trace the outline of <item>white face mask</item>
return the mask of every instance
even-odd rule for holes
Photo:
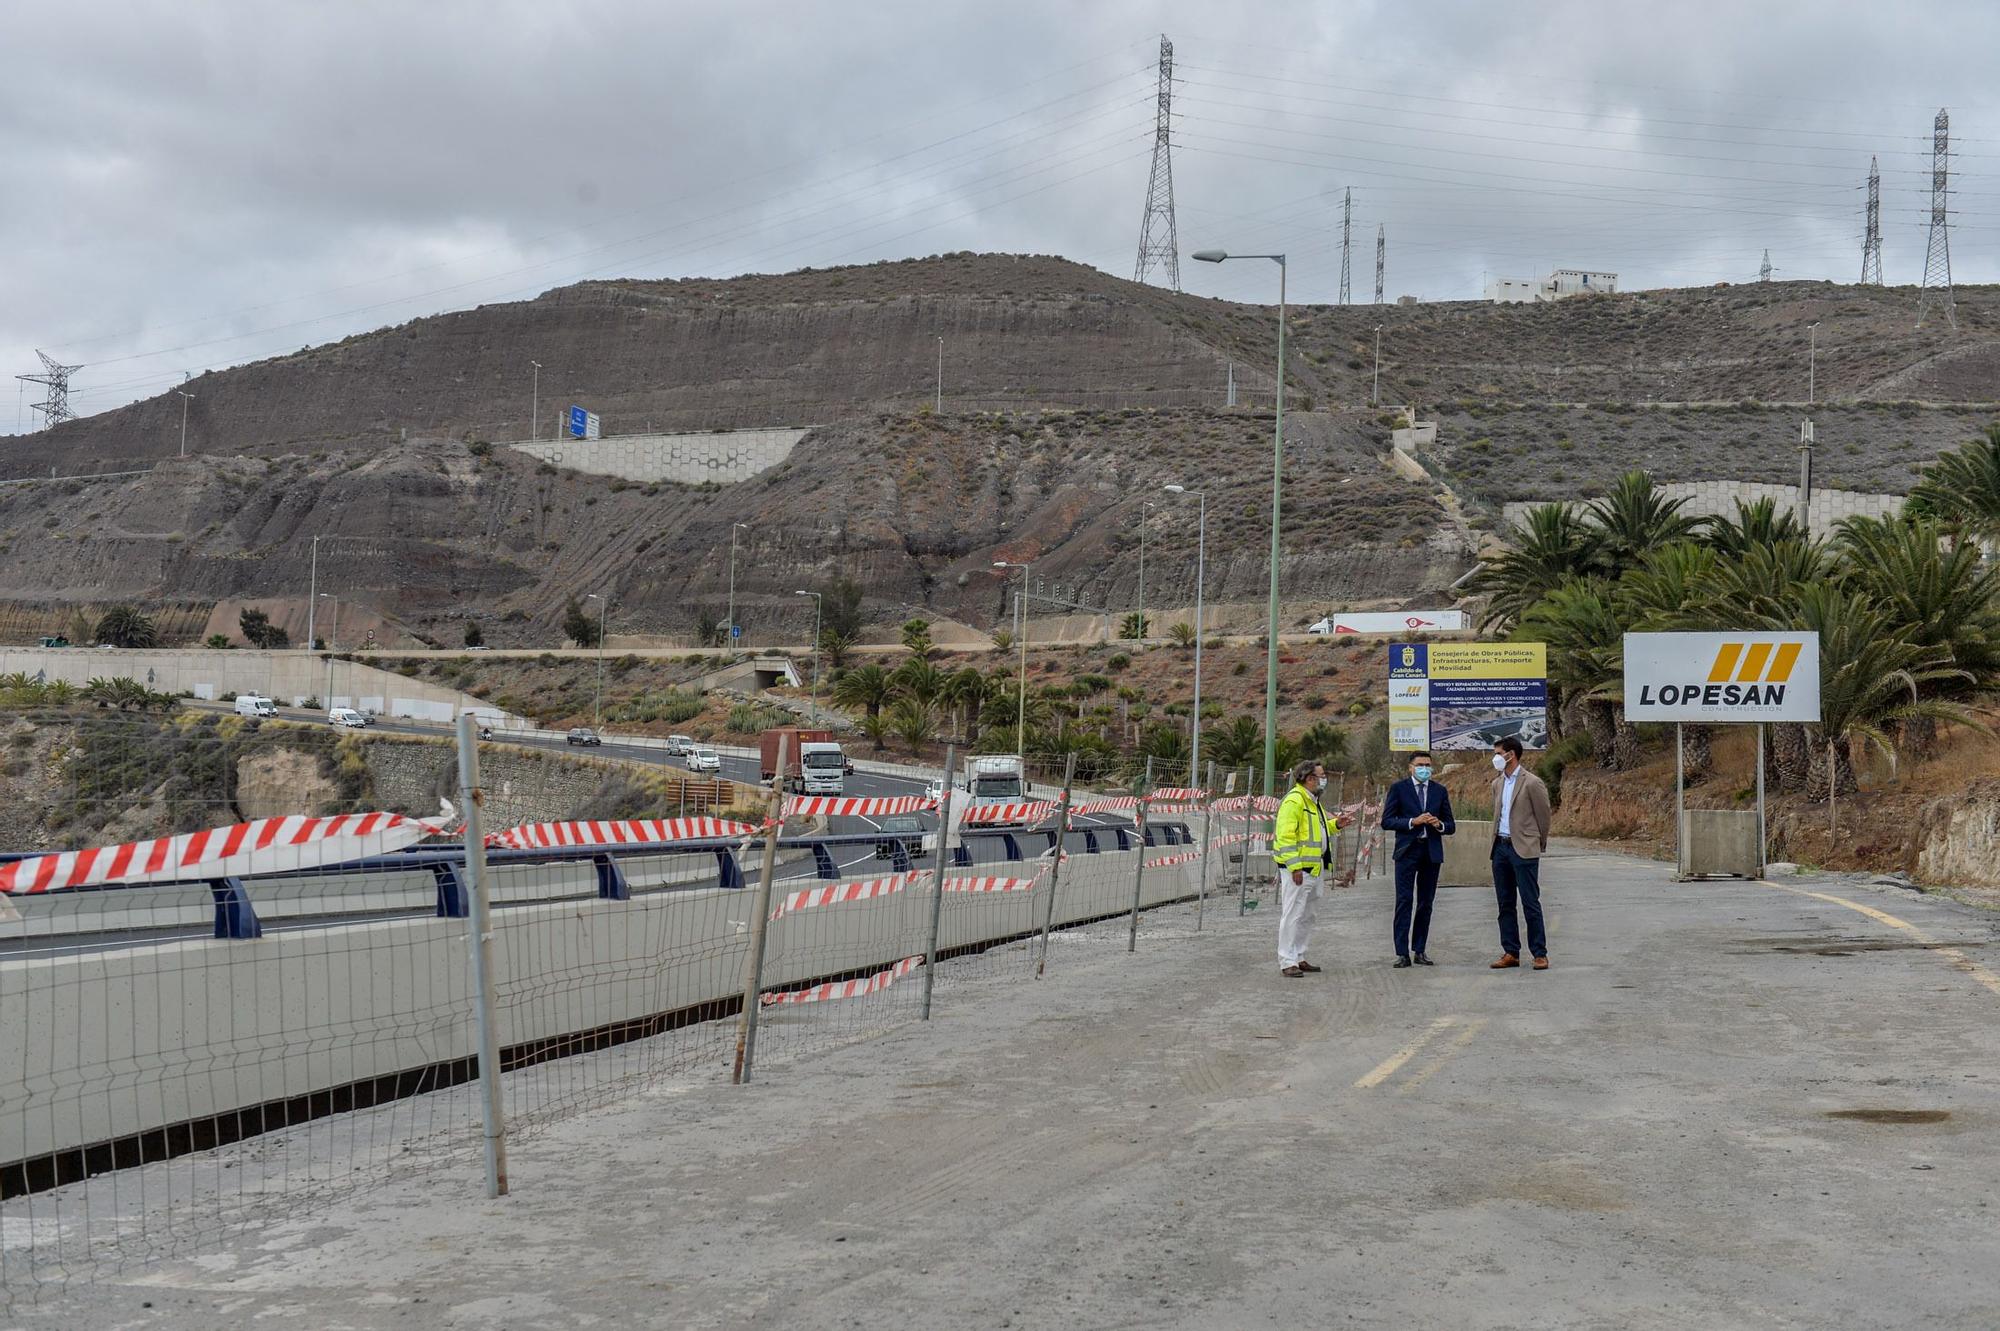
[[[1506,760],[1504,755],[1499,754],[1495,754],[1492,759],[1492,764],[1495,770],[1504,773],[1506,766]]]

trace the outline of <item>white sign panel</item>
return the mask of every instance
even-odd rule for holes
[[[1387,612],[1337,612],[1311,625],[1307,632],[1323,635],[1410,634],[1457,631],[1465,628],[1465,613],[1457,610],[1427,610]]]
[[[1685,632],[1624,634],[1624,703],[1627,720],[1634,722],[1816,722],[1820,720],[1819,640],[1816,633]]]

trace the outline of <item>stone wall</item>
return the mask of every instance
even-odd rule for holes
[[[1730,480],[1661,483],[1655,488],[1668,499],[1687,498],[1683,512],[1691,516],[1734,517],[1738,501],[1746,505],[1762,498],[1772,498],[1782,512],[1796,507],[1797,486]],[[1900,513],[1905,496],[1814,488],[1809,498],[1808,527],[1814,534],[1828,534],[1841,520],[1853,516],[1887,517]],[[1546,501],[1512,501],[1503,506],[1505,517],[1511,523],[1521,520],[1527,510]]]
[[[711,482],[724,485],[745,481],[784,461],[807,430],[801,427],[698,432],[626,435],[590,440],[566,438],[551,441],[519,442],[506,445],[514,450],[570,470],[646,483],[661,482],[695,485]]]

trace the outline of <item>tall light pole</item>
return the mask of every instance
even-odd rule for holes
[[[1373,385],[1371,396],[1371,405],[1379,408],[1380,356],[1382,325],[1378,324],[1374,327],[1375,339]]]
[[[1018,569],[1022,572],[1021,589],[1018,595],[1019,623],[1020,671],[1017,689],[1017,755],[1025,763],[1025,690],[1027,647],[1027,629],[1026,592],[1029,564],[994,560],[993,567],[997,569]]]
[[[1271,525],[1270,577],[1267,623],[1267,673],[1265,707],[1264,794],[1272,793],[1275,778],[1277,693],[1279,577],[1284,391],[1285,387],[1286,255],[1278,254],[1231,255],[1221,250],[1196,251],[1192,257],[1198,261],[1220,263],[1232,258],[1269,259],[1280,268],[1280,295],[1278,321],[1278,366],[1276,390]]]
[[[735,574],[737,547],[736,531],[748,529],[748,524],[738,522],[731,525],[730,544],[728,607],[728,623],[725,629],[725,647],[733,647],[738,637],[734,608],[735,602]]]
[[[539,373],[542,364],[538,361],[530,361],[533,368],[533,386],[531,396],[531,441],[538,441],[539,435],[538,391]]]
[[[812,596],[815,600],[815,625],[812,643],[813,665],[812,694],[812,710],[816,715],[817,707],[817,688],[820,676],[820,627],[823,608],[823,593],[800,589],[794,593],[798,596]]]
[[[596,689],[593,708],[593,730],[598,729],[601,724],[601,702],[605,629],[605,616],[608,610],[608,599],[598,594],[587,594],[586,599],[596,599],[600,601],[600,620],[596,648],[597,663],[596,678]]]
[[[1141,510],[1141,534],[1138,577],[1138,618],[1136,640],[1143,645],[1146,635],[1145,598],[1144,592],[1145,582],[1145,554],[1147,534],[1147,514],[1154,505],[1149,501],[1142,501]]]
[[[1200,763],[1202,656],[1205,633],[1204,611],[1205,563],[1205,491],[1191,491],[1179,484],[1167,484],[1162,488],[1172,494],[1195,494],[1199,502],[1196,626],[1191,748],[1190,787],[1199,785]]]
[[[936,394],[934,414],[942,415],[942,360],[944,345],[944,339],[940,334],[937,338],[937,365]]]
[[[183,408],[180,433],[179,457],[184,458],[186,454],[186,442],[188,411],[188,403],[193,399],[193,395],[184,391],[176,390],[178,394],[183,400]]]

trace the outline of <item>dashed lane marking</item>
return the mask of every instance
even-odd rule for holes
[[[1436,1057],[1397,1086],[1398,1095],[1406,1095],[1418,1088],[1441,1068],[1458,1052],[1470,1044],[1488,1024],[1488,1018],[1478,1018],[1468,1024],[1440,1051]]]
[[[1448,1015],[1436,1019],[1420,1034],[1354,1083],[1356,1089],[1371,1089],[1383,1083],[1426,1047],[1429,1042],[1457,1021],[1456,1016]]]

